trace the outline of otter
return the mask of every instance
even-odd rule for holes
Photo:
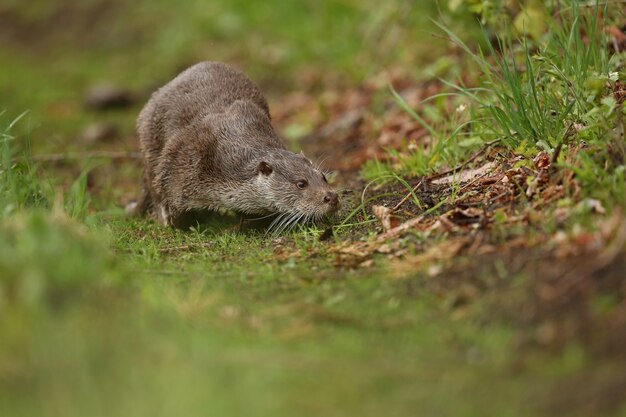
[[[154,92],[137,119],[137,130],[144,167],[143,190],[138,201],[129,205],[126,209],[130,214],[155,216],[162,225],[178,227],[185,215],[192,212],[229,210],[244,215],[279,215],[273,224],[282,229],[299,221],[317,221],[337,211],[340,205],[338,195],[328,183],[326,175],[301,153],[290,152],[283,144],[272,125],[268,104],[259,87],[242,72],[226,64],[217,62],[202,62],[188,68],[163,87]]]

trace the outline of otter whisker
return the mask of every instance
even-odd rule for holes
[[[273,227],[282,216],[282,214],[278,216],[270,223],[269,227],[268,225],[268,230],[271,230]]]
[[[285,230],[286,230],[289,224],[292,223],[298,214],[298,212],[286,212],[280,216],[276,224],[269,229],[272,230],[272,236],[276,236],[280,234]]]
[[[281,233],[287,230],[292,230],[295,224],[297,224],[299,220],[304,214],[305,213],[300,213],[294,212],[287,222],[283,225],[279,231],[279,233]]]
[[[288,218],[287,218],[278,225],[274,229],[271,233],[272,236],[275,237],[279,236],[281,234],[285,227]]]
[[[270,213],[270,214],[260,217],[247,219],[247,220],[252,221],[260,220],[268,218],[276,215],[276,213]]]
[[[300,223],[303,218],[304,218],[304,221],[301,222],[304,224],[306,224],[306,213],[302,213],[296,220],[292,225],[291,228],[293,229],[296,225]]]
[[[305,213],[294,213],[294,214],[284,226],[281,232],[288,230],[292,230],[295,225],[304,214]]]
[[[276,229],[284,222],[286,218],[289,214],[288,212],[284,212],[286,213],[282,213],[273,220],[271,224],[270,224],[266,233],[269,233]]]
[[[324,155],[323,159],[316,161],[314,165],[317,170],[322,171],[325,175],[326,173],[324,168],[323,170],[323,164],[329,157],[329,155],[325,156]]]
[[[278,222],[276,224],[272,229],[272,235],[274,236],[278,236],[283,228],[286,222],[290,219],[291,215],[291,213],[285,213],[282,217],[281,215],[281,220]]]

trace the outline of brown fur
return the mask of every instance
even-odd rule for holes
[[[248,214],[280,213],[291,219],[318,219],[337,210],[339,203],[337,195],[327,183],[323,173],[317,169],[301,154],[295,154],[287,150],[272,127],[267,103],[257,85],[241,72],[225,64],[214,62],[203,62],[189,68],[154,93],[139,115],[137,127],[144,164],[144,189],[139,201],[128,209],[136,214],[154,213],[162,224],[173,225],[189,211],[226,209]],[[303,179],[309,185],[301,188]]]

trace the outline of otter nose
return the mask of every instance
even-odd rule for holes
[[[332,206],[332,207],[336,207],[337,206],[339,201],[337,193],[336,193],[332,191],[328,191],[325,196],[324,198],[324,202]]]

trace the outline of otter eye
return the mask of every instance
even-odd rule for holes
[[[324,182],[328,183],[327,177],[326,177],[324,173],[322,173],[322,177],[324,181]]]
[[[307,187],[308,186],[308,182],[305,180],[299,180],[296,184],[298,188],[303,189]]]

